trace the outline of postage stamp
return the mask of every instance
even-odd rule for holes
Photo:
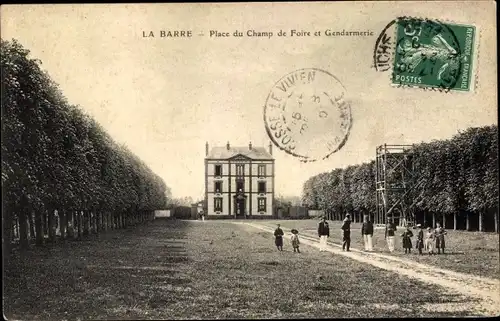
[[[324,70],[313,68],[307,68],[294,71],[286,75],[275,84],[267,97],[264,108],[264,119],[266,131],[274,144],[280,149],[298,158],[303,162],[311,162],[324,159],[341,149],[347,141],[352,124],[351,106],[346,98],[346,91],[343,85],[335,76]]]
[[[462,91],[471,91],[473,80],[474,45],[476,34],[476,28],[471,26],[418,18],[400,18],[395,22],[396,30],[396,46],[393,63],[392,78],[392,85]]]

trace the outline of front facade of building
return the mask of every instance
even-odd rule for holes
[[[205,170],[205,205],[207,218],[273,218],[274,184],[275,163],[272,154],[272,147],[270,143],[268,151],[261,147],[253,147],[251,143],[246,147],[231,147],[229,141],[225,147],[214,147],[210,150],[207,142],[206,147]]]

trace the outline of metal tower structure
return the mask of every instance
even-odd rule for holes
[[[417,177],[417,173],[415,169],[415,157],[413,145],[390,145],[384,144],[376,148],[376,214],[374,223],[379,224],[384,224],[390,221],[398,225],[403,225],[407,224],[412,225],[415,223],[415,205],[421,198],[421,189],[425,186],[425,181]]]

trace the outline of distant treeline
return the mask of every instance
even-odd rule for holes
[[[63,224],[86,228],[89,224],[97,229],[107,224],[116,227],[125,226],[126,222],[140,221],[139,215],[165,207],[167,187],[161,178],[125,147],[116,143],[95,120],[83,113],[79,107],[69,104],[54,81],[40,67],[41,62],[35,59],[28,58],[29,50],[24,49],[16,40],[7,41],[1,40],[2,103],[2,194],[4,237],[12,237],[12,222],[18,220],[21,243],[27,243],[27,232],[43,243],[45,224],[49,224],[49,236],[55,224],[53,215],[56,209]],[[69,218],[75,220],[74,224],[67,222]],[[30,234],[28,224],[32,225]],[[33,223],[37,230],[34,234]]]
[[[430,213],[447,216],[455,214],[476,217],[481,216],[492,228],[494,223],[498,231],[498,127],[494,125],[477,128],[470,128],[446,140],[439,140],[414,145],[414,161],[417,178],[425,180],[425,187],[421,189],[418,201],[414,206],[417,213],[417,221],[422,219],[422,215]],[[342,214],[349,212],[356,214],[365,213],[374,214],[376,210],[376,198],[375,185],[376,175],[375,160],[371,162],[319,174],[308,179],[303,186],[303,203],[308,204],[311,209],[318,209]]]

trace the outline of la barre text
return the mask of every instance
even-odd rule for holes
[[[335,31],[327,28],[324,32],[320,31],[312,31],[291,29],[290,31],[285,31],[281,30],[277,32],[269,31],[259,31],[253,30],[241,31],[237,30],[233,32],[214,30],[210,30],[208,34],[209,38],[218,38],[241,37],[247,36],[248,37],[259,37],[270,38],[276,35],[280,37],[294,37],[329,36],[373,36],[373,31],[348,31],[344,30],[340,31]],[[142,31],[142,38],[153,38],[157,37],[162,38],[189,38],[193,37],[193,30],[161,30],[159,31]],[[200,32],[197,36],[205,36],[204,32]]]

